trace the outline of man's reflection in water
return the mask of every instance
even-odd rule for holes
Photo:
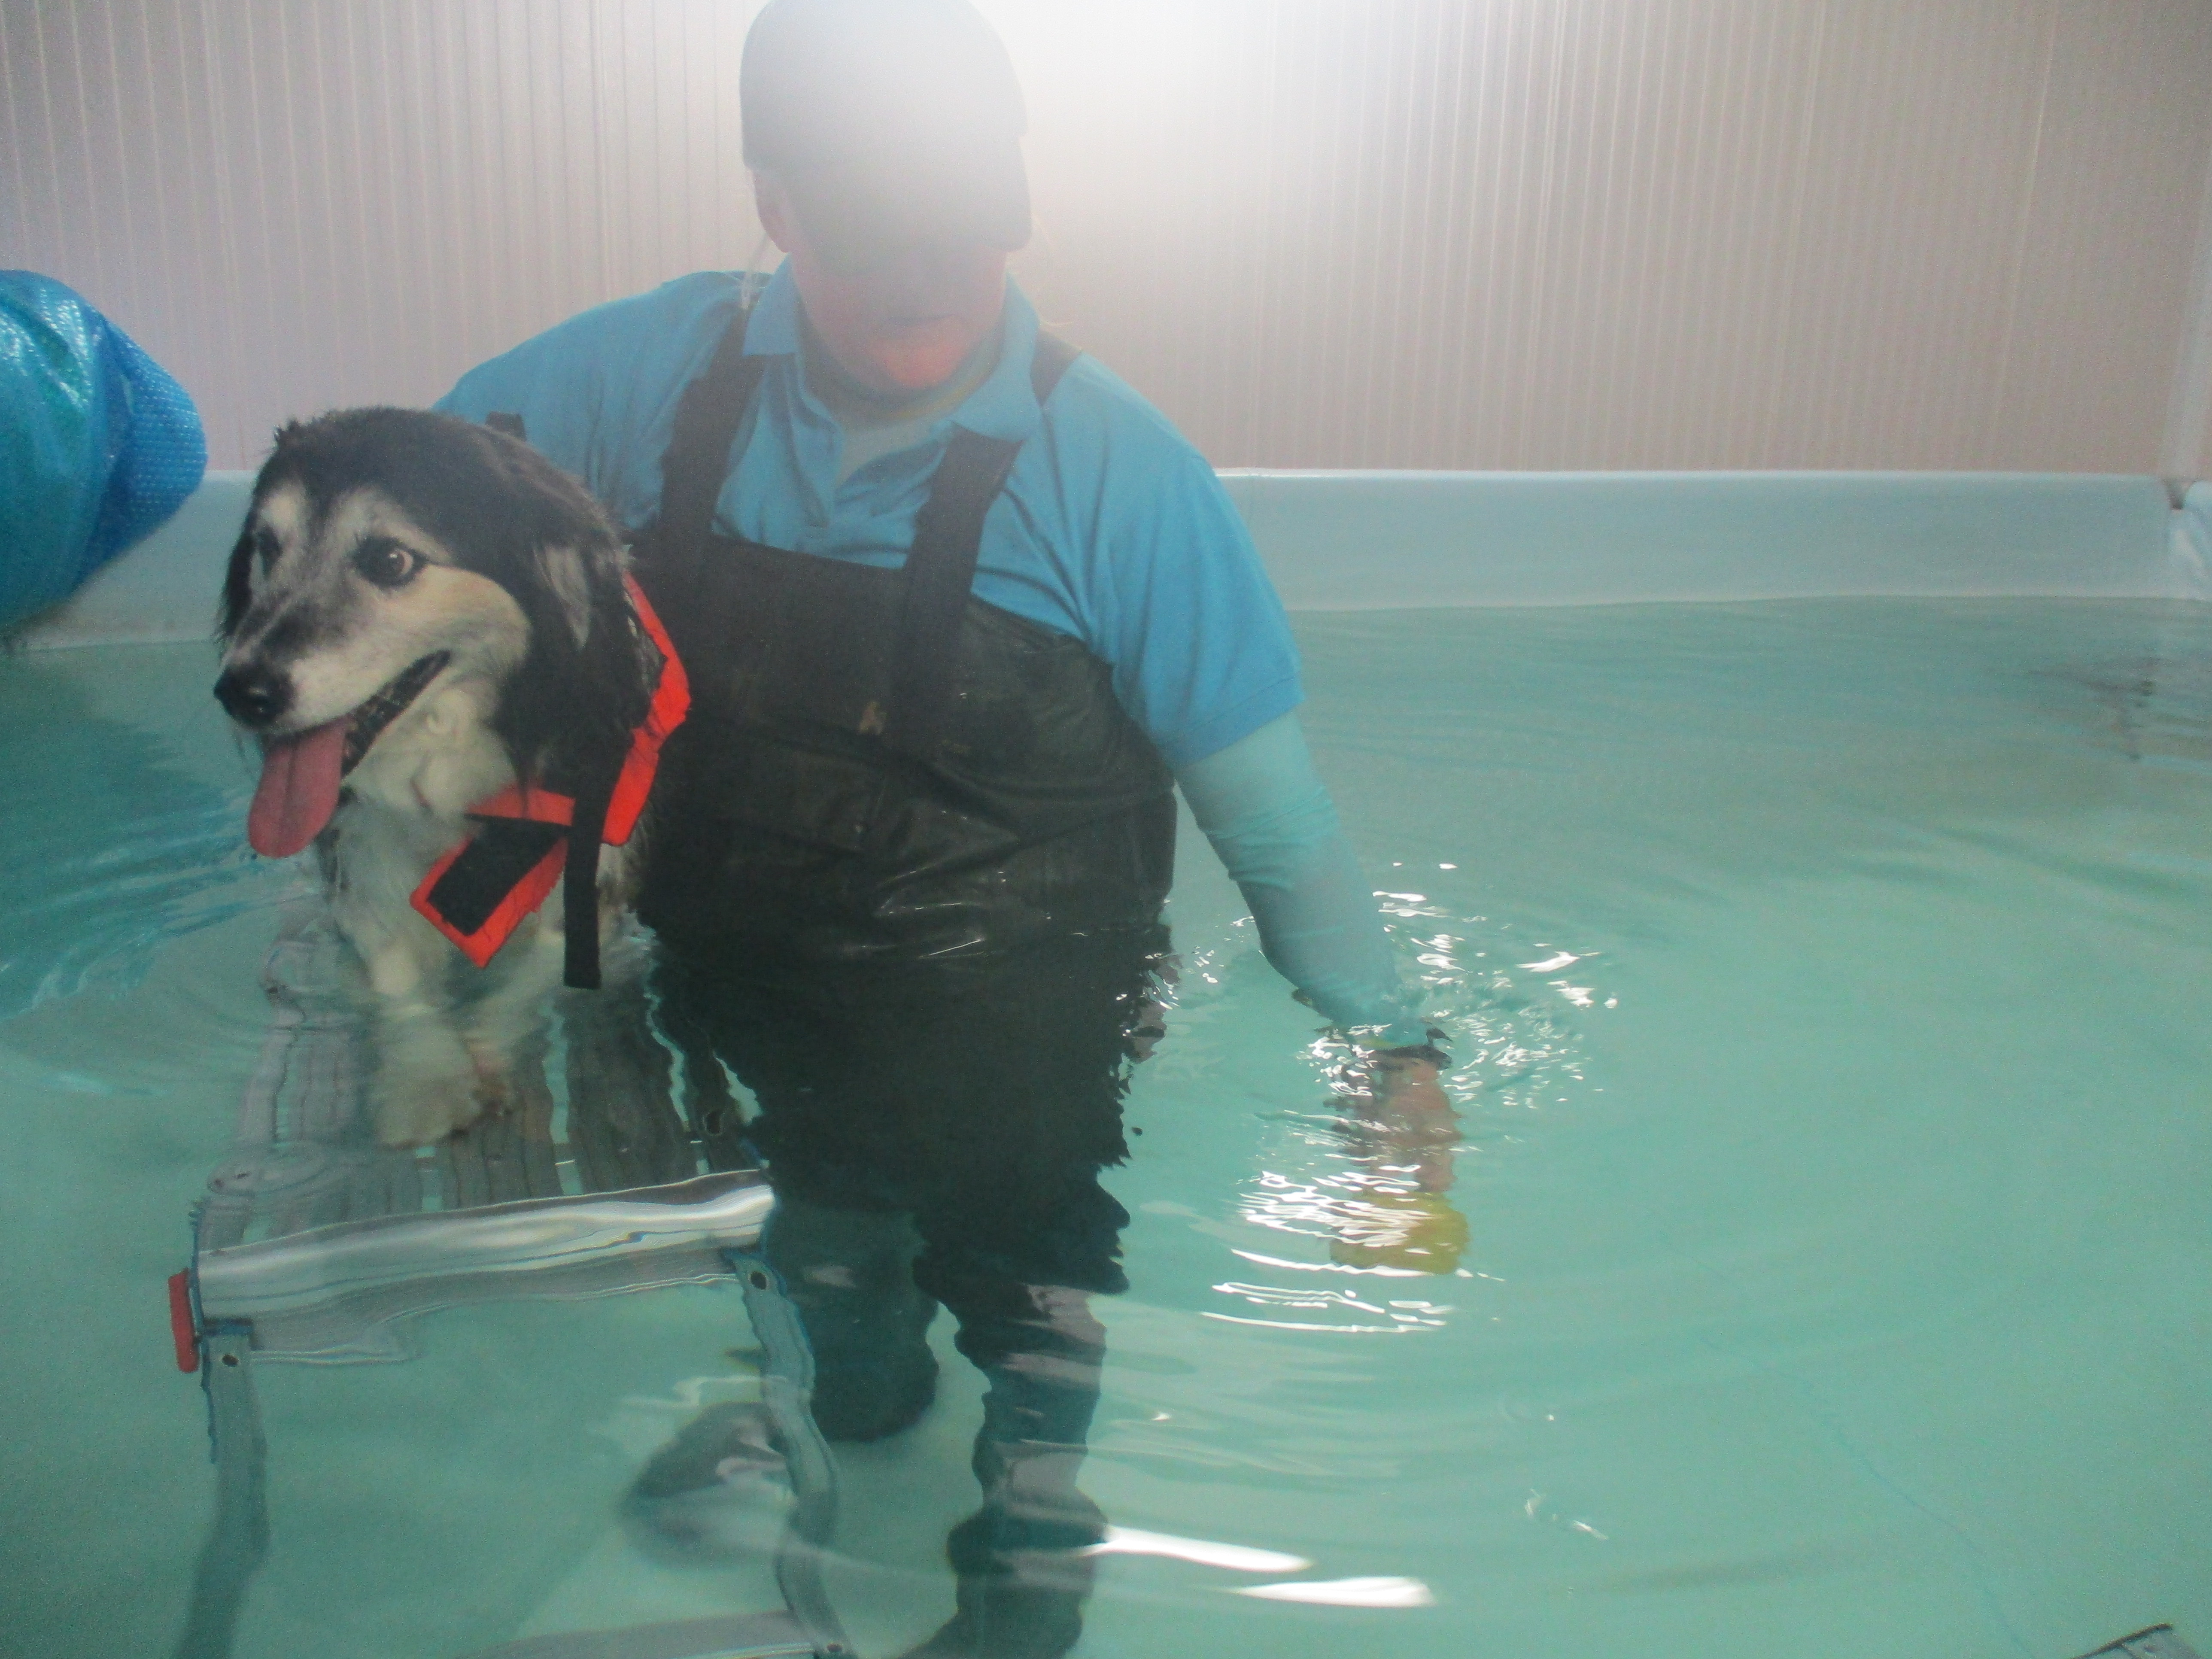
[[[938,1370],[926,1334],[940,1304],[957,1321],[956,1346],[989,1382],[972,1461],[982,1501],[949,1539],[959,1613],[918,1655],[1063,1653],[1076,1636],[1102,1515],[1076,1485],[1099,1389],[1104,1338],[1090,1297],[1126,1290],[1119,1241],[1128,1214],[1099,1184],[1100,1171],[1127,1156],[1121,1115],[1128,1067],[1146,1038],[1164,928],[1060,938],[975,963],[817,971],[763,981],[671,963],[661,975],[664,1018],[708,1042],[759,1101],[749,1138],[764,1158],[778,1200],[763,1245],[799,1311],[815,1350],[817,1421],[830,1441],[874,1441],[914,1425],[933,1401]]]

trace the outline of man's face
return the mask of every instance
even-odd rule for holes
[[[924,243],[908,246],[866,270],[842,269],[811,245],[781,185],[771,176],[755,175],[763,226],[789,259],[808,320],[841,368],[862,385],[888,393],[922,392],[943,383],[999,322],[1003,307],[1008,253],[998,247]]]

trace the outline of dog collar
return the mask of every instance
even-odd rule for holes
[[[439,858],[411,896],[413,908],[480,967],[484,967],[562,878],[575,804],[574,798],[524,781],[506,788],[468,810],[480,828]],[[687,673],[659,618],[635,580],[626,574],[623,580],[640,622],[660,653],[662,665],[646,718],[634,730],[610,799],[602,836],[605,845],[627,843],[649,798],[665,741],[684,720],[690,703]]]

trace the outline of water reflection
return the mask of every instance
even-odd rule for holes
[[[861,1449],[902,1442],[895,1492],[874,1501],[927,1516],[964,1486],[966,1518],[940,1521],[933,1557],[950,1556],[958,1610],[924,1653],[967,1652],[988,1628],[1007,1652],[1059,1652],[1072,1642],[1096,1567],[1091,1547],[1115,1541],[1078,1480],[1099,1394],[1105,1334],[1091,1299],[1126,1290],[1119,1238],[1128,1215],[1098,1182],[1127,1152],[1121,1115],[1129,1070],[1162,1031],[1155,972],[1160,935],[1082,938],[959,969],[757,975],[649,957],[629,933],[605,951],[609,989],[558,995],[502,1109],[434,1147],[399,1152],[375,1144],[367,1112],[376,1064],[351,987],[358,973],[325,923],[304,915],[271,957],[269,987],[278,1017],[243,1115],[245,1141],[217,1170],[201,1222],[200,1280],[217,1321],[241,1313],[221,1297],[280,1281],[315,1302],[313,1316],[262,1296],[252,1312],[260,1357],[337,1360],[413,1355],[386,1328],[477,1297],[604,1293],[674,1283],[625,1274],[638,1236],[593,1222],[607,1257],[589,1284],[544,1273],[545,1243],[598,1194],[671,1212],[735,1180],[772,1188],[775,1203],[734,1276],[779,1291],[805,1370],[778,1371],[769,1326],[745,1292],[759,1348],[730,1352],[730,1376],[684,1372],[669,1392],[630,1393],[593,1434],[636,1459],[619,1511],[635,1553],[654,1569],[764,1559],[789,1512],[811,1547],[828,1542],[828,1516],[808,1516],[821,1439]],[[445,1254],[377,1279],[374,1310],[353,1297],[345,1317],[378,1328],[332,1335],[328,1266],[422,1223],[437,1212]],[[940,1306],[953,1314],[955,1347],[984,1382],[980,1426],[957,1408],[922,1430],[940,1384],[930,1328]],[[526,1259],[486,1254],[486,1229],[527,1232]],[[819,1434],[796,1440],[775,1408],[784,1387]],[[674,1279],[731,1279],[710,1248]],[[915,1635],[893,1620],[863,1645],[902,1652]],[[964,1458],[944,1443],[944,1422],[965,1417],[975,1440]],[[301,1327],[290,1349],[273,1354],[278,1311]],[[860,1514],[843,1535],[865,1534],[883,1517]],[[560,1379],[532,1375],[520,1384],[542,1395]],[[1296,1571],[1292,1557],[1240,1570]],[[1105,1553],[1139,1553],[1137,1534]]]
[[[1435,1605],[1436,1597],[1421,1581],[1397,1576],[1373,1576],[1328,1581],[1310,1581],[1247,1587],[1236,1593],[1253,1598],[1310,1605],[1378,1608],[1425,1607]]]
[[[1086,1553],[1095,1555],[1113,1554],[1157,1556],[1231,1571],[1254,1572],[1293,1572],[1305,1570],[1313,1564],[1304,1558],[1272,1550],[1109,1526],[1103,1540]]]
[[[96,649],[29,653],[0,663],[0,750],[7,756],[8,788],[0,793],[0,1019],[97,986],[118,995],[137,985],[160,948],[182,933],[216,923],[267,900],[272,883],[239,842],[235,799],[180,766],[171,744],[146,729],[103,716],[86,678],[149,679],[142,656]]]
[[[1619,1002],[1603,990],[1601,952],[1515,939],[1480,917],[1455,913],[1445,898],[1410,891],[1385,894],[1401,957],[1413,963],[1447,1051],[1438,1065],[1412,1058],[1364,1056],[1329,1033],[1315,1037],[1307,1053],[1324,1105],[1281,1117],[1288,1127],[1239,1196],[1239,1217],[1249,1225],[1310,1239],[1325,1249],[1325,1260],[1232,1246],[1242,1260],[1305,1278],[1304,1284],[1217,1283],[1213,1291],[1247,1305],[1206,1315],[1228,1322],[1355,1334],[1413,1334],[1444,1326],[1452,1305],[1317,1288],[1310,1275],[1328,1273],[1391,1279],[1494,1278],[1469,1262],[1474,1236],[1459,1188],[1465,1162],[1516,1139],[1516,1117],[1554,1104],[1583,1079],[1581,1017]]]
[[[445,1209],[558,1192],[681,1182],[767,1155],[779,1202],[762,1246],[805,1325],[816,1362],[814,1420],[842,1449],[849,1491],[837,1565],[870,1650],[904,1651],[944,1589],[947,1531],[959,1603],[947,1640],[1018,1613],[1044,1649],[1067,1638],[1103,1559],[1143,1555],[1225,1571],[1291,1574],[1307,1570],[1291,1553],[1112,1526],[1079,1486],[1107,1349],[1095,1297],[1120,1291],[1122,1211],[1097,1180],[1123,1153],[1122,1103],[1134,1066],[1158,1048],[1168,1025],[1148,947],[1024,960],[1012,975],[744,979],[663,968],[652,984],[660,1039],[607,997],[568,996],[537,1063],[548,1075],[501,1114],[424,1155],[384,1152],[332,1095],[357,1096],[369,1064],[340,1019],[306,1007],[269,1121],[313,1142],[320,1161],[307,1176],[278,1159],[255,1164],[258,1212],[284,1226],[343,1221],[368,1191]],[[1364,1057],[1327,1036],[1312,1046],[1315,1109],[1282,1119],[1288,1132],[1243,1195],[1246,1222],[1302,1243],[1237,1252],[1251,1267],[1213,1284],[1208,1321],[1304,1334],[1431,1336],[1467,1314],[1442,1288],[1484,1277],[1459,1194],[1474,1161],[1504,1142],[1512,1115],[1540,1106],[1578,1073],[1578,1006],[1554,980],[1602,981],[1590,951],[1513,939],[1449,903],[1405,894],[1395,925],[1425,977],[1451,1061]],[[795,1503],[753,1358],[726,1374],[692,1366],[653,1390],[629,1389],[587,1434],[623,1454],[623,1551],[596,1546],[591,1577],[532,1615],[538,1629],[562,1629],[618,1588],[641,1613],[661,1581],[635,1577],[765,1560]],[[1248,1586],[1264,1600],[1371,1607],[1427,1606],[1420,1580],[1377,1577]],[[940,1380],[929,1327],[940,1305],[952,1310],[957,1349],[982,1378],[981,1410],[930,1411]],[[1218,1465],[1218,1424],[1188,1428]],[[1139,1373],[1165,1360],[1138,1348],[1125,1362]]]

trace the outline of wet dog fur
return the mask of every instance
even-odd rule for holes
[[[465,1127],[506,1096],[510,1063],[562,979],[564,915],[559,887],[481,970],[411,907],[410,896],[433,864],[471,833],[466,810],[518,780],[558,780],[620,754],[647,708],[659,659],[633,613],[617,534],[583,488],[520,441],[447,416],[398,409],[359,409],[283,427],[257,480],[248,516],[228,564],[217,629],[223,649],[217,699],[264,752],[264,780],[250,823],[258,847],[283,856],[311,837],[333,918],[363,967],[375,1029],[374,1127],[387,1146],[427,1145]],[[599,925],[609,929],[629,898],[650,817],[626,847],[603,849]]]

